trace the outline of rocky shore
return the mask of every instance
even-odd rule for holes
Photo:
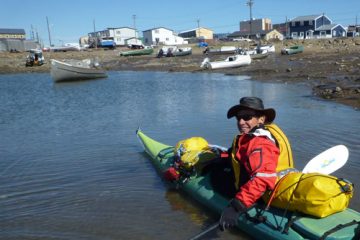
[[[282,42],[274,42],[277,52],[264,59],[253,61],[249,66],[230,69],[220,69],[213,72],[235,75],[247,75],[254,79],[264,81],[274,81],[287,83],[298,82],[304,82],[312,87],[314,95],[319,97],[351,106],[358,110],[360,107],[360,38],[343,38],[339,39],[307,40],[299,41],[289,40]],[[28,53],[10,53],[0,52],[0,74],[17,73],[50,72],[50,59],[78,59],[93,58],[97,57],[104,68],[108,70],[160,71],[193,72],[210,71],[200,69],[200,65],[204,58],[202,51],[203,50],[193,45],[193,54],[188,56],[168,58],[156,58],[156,53],[147,56],[121,57],[118,54],[125,49],[118,48],[114,50],[93,49],[93,50],[77,52],[44,52],[46,64],[36,67],[25,67],[25,60]],[[286,56],[280,54],[281,48],[301,43],[304,47],[304,52],[299,54]],[[250,43],[235,42],[217,42],[213,47],[219,47],[223,45],[233,45],[241,47],[251,47]],[[216,55],[212,56],[208,56],[212,61],[225,59],[225,55]]]

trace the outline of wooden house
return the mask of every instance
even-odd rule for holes
[[[157,27],[159,28],[154,28],[143,31],[143,36],[144,44],[147,45],[176,45],[187,44],[188,42],[184,40],[185,39],[177,35],[174,31],[167,28],[161,27]]]
[[[293,19],[288,23],[289,31],[288,29],[289,37],[295,39],[302,39],[323,38],[342,37],[346,36],[346,29],[342,25],[338,24],[334,24],[326,15],[322,14],[323,15],[316,15],[300,16]]]
[[[180,32],[178,35],[179,36],[185,38],[185,39],[192,38],[200,39],[211,40],[214,38],[214,32],[210,29],[202,27],[198,27],[200,28],[197,28]]]
[[[0,28],[0,39],[20,39],[24,40],[26,37],[25,30],[23,29],[8,29]]]
[[[252,40],[253,39],[258,39],[269,40],[273,40],[277,39],[278,40],[282,40],[284,39],[284,35],[275,29],[271,30],[262,30],[257,32],[256,34],[250,35],[250,32],[240,31],[239,31],[232,33],[227,36],[230,39],[234,39],[238,38],[243,39],[248,39],[250,36]]]
[[[136,29],[128,27],[119,27],[117,28],[107,28],[107,29],[95,32],[88,33],[89,38],[92,39],[97,39],[97,41],[104,40],[113,40],[117,47],[118,46],[124,46],[127,44],[127,40],[130,39],[134,38],[138,38],[138,34],[136,30]]]

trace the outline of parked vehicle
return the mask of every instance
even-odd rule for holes
[[[31,49],[26,59],[26,63],[25,65],[26,67],[33,66],[40,66],[44,64],[44,59],[42,50],[36,49]]]
[[[111,49],[115,49],[116,47],[116,42],[115,44],[114,40],[101,40],[99,44],[99,47],[104,48]]]

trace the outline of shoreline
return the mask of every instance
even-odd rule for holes
[[[92,49],[88,51],[74,52],[44,52],[45,64],[41,66],[29,67],[25,67],[26,52],[16,53],[0,52],[0,74],[46,72],[50,72],[50,59],[76,59],[97,58],[103,67],[107,70],[121,71],[125,70],[136,71],[194,72],[207,72],[222,73],[228,75],[248,75],[251,79],[269,82],[276,82],[289,83],[302,82],[309,85],[312,89],[314,95],[321,98],[350,106],[356,110],[360,110],[360,38],[346,38],[342,39],[307,40],[299,41],[290,40],[274,43],[276,52],[264,59],[254,60],[249,66],[227,69],[211,70],[204,70],[200,69],[200,65],[205,57],[209,57],[211,61],[224,59],[228,55],[212,55],[206,56],[202,53],[202,49],[196,46],[192,46],[193,54],[188,56],[156,58],[157,48],[152,55],[125,57],[120,57],[119,53],[127,48],[118,48],[114,50]],[[295,44],[302,44],[305,49],[303,53],[292,55],[281,55],[280,52],[282,47],[294,45]],[[236,45],[240,47],[251,47],[238,45],[249,43],[242,43],[226,42],[226,45]]]

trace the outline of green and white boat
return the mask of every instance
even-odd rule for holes
[[[247,215],[244,214],[239,217],[237,226],[241,231],[245,232],[253,238],[256,239],[276,240],[287,239],[291,240],[306,239],[340,240],[359,239],[360,231],[360,213],[354,210],[348,208],[342,212],[336,213],[324,218],[316,218],[304,214],[291,212],[273,207],[266,210],[264,204],[260,203],[249,210]],[[230,199],[218,191],[213,185],[211,179],[211,170],[201,174],[195,171],[188,177],[187,181],[178,182],[177,185],[180,189],[208,208],[215,213],[220,215],[222,211],[227,205]],[[174,147],[159,142],[147,136],[141,130],[137,130],[137,135],[141,141],[155,168],[161,173],[170,167],[174,162]]]
[[[120,53],[120,56],[135,56],[144,55],[148,55],[152,54],[154,50],[153,49],[153,48],[149,46],[145,46],[145,47],[141,49],[137,49],[126,51]]]
[[[281,51],[282,54],[285,55],[290,55],[294,54],[301,53],[304,51],[304,47],[301,45],[295,45],[293,46],[292,46],[288,48],[283,48]]]

